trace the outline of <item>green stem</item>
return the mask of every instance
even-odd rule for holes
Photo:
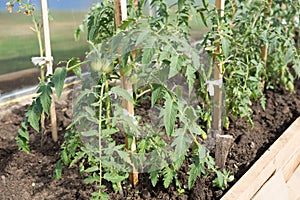
[[[106,117],[109,121],[110,120],[111,112],[110,114],[111,104],[110,99],[108,95],[105,100],[106,104]],[[105,91],[107,95],[109,91],[109,82],[107,77],[105,77]],[[107,124],[107,128],[110,128],[110,126],[108,122]]]
[[[100,94],[99,104],[99,108],[98,125],[98,137],[99,153],[99,177],[100,191],[102,184],[102,161],[101,163],[102,149],[101,143],[102,135],[102,108],[103,104],[102,101],[104,92],[105,84],[106,83],[102,83]]]
[[[145,94],[152,91],[151,89],[148,89],[144,91],[137,95],[136,96],[136,101],[138,99]]]
[[[34,15],[32,15],[32,19],[34,26],[34,30],[33,30],[36,34],[38,41],[39,47],[40,57],[43,57],[43,47],[42,43],[41,32],[38,26],[37,20],[36,19]],[[42,111],[41,116],[40,123],[41,121],[42,135],[42,139],[45,132],[45,115],[44,111]],[[40,81],[41,83],[45,82],[45,69],[43,64],[40,69]],[[43,143],[43,140],[42,141]]]
[[[75,65],[73,65],[73,66],[69,68],[67,66],[67,72],[69,72],[79,67],[81,65],[89,62],[91,61],[84,61],[79,63]]]
[[[35,26],[34,30],[36,33],[38,41],[40,53],[41,58],[43,55],[43,49],[42,42],[41,33],[39,29],[38,24],[33,14],[32,16],[32,20],[34,24],[34,28]]]
[[[124,196],[124,194],[123,189],[120,181],[119,183],[118,181],[117,185],[119,189],[120,194],[123,198]]]
[[[34,29],[33,30],[36,34],[38,41],[40,56],[41,57],[43,57],[43,47],[42,42],[41,33],[39,29],[38,24],[36,20],[34,15],[32,15],[32,20],[34,25]],[[40,81],[43,82],[45,81],[45,78],[44,71],[45,73],[44,66],[41,66],[41,74]]]

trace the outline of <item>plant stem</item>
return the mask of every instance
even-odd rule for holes
[[[151,89],[148,89],[144,91],[137,95],[136,96],[136,101],[138,99],[145,94],[152,91]]]
[[[102,101],[104,92],[105,84],[105,82],[103,82],[101,88],[99,102],[99,107],[98,124],[98,137],[99,153],[99,183],[100,187],[99,191],[101,189],[102,181],[102,161],[101,163],[102,149],[101,143],[102,135],[102,109],[103,105]]]
[[[40,56],[43,57],[43,48],[41,36],[41,33],[39,29],[38,24],[36,20],[34,15],[32,15],[32,20],[34,24],[34,32],[36,32],[37,37],[39,46]]]
[[[38,41],[39,47],[40,57],[43,57],[43,47],[42,43],[41,32],[38,26],[38,24],[34,15],[32,15],[32,20],[34,25],[34,29],[33,30],[36,34]],[[41,125],[42,131],[41,129],[42,134],[42,138],[41,142],[43,145],[43,137],[45,133],[45,115],[44,110],[41,114],[41,120],[40,118]],[[43,64],[40,69],[40,82],[43,83],[45,82],[45,69]]]
[[[106,116],[107,120],[110,120],[111,112],[110,114],[111,104],[110,99],[108,95],[105,100],[106,104]],[[109,82],[107,77],[105,77],[105,91],[107,95],[109,91]],[[107,123],[107,128],[110,128],[110,123]]]
[[[72,66],[73,67],[67,68],[67,72],[73,71],[73,70],[77,68],[83,64],[90,62],[91,61],[85,61],[81,62],[77,64]]]
[[[124,194],[123,189],[120,181],[119,183],[118,181],[117,185],[119,189],[120,194],[123,198],[124,196]]]

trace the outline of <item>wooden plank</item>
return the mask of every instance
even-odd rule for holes
[[[266,200],[270,199],[275,200],[288,200],[289,198],[289,190],[285,182],[283,175],[283,173],[279,170],[269,179],[253,198],[253,200]]]
[[[283,166],[287,162],[292,158],[288,155],[292,154],[300,148],[300,117],[294,121],[294,122],[282,135],[261,157],[244,175],[222,198],[222,200],[230,200],[234,199],[237,200],[239,199],[244,200],[251,199],[268,180],[276,170]]]
[[[220,199],[223,200],[248,200],[252,198],[253,196],[261,187],[274,173],[276,169],[276,167],[272,161],[271,157],[270,159],[267,159],[269,164],[265,165],[265,163],[257,162],[256,162],[250,170],[246,172],[246,173],[228,192]]]
[[[299,166],[300,160],[300,148],[296,149],[294,150],[298,150],[292,155],[291,154],[291,159],[284,164],[281,168],[283,173],[284,178],[286,182],[289,181],[289,180],[294,173],[298,166]],[[300,145],[300,142],[299,143]]]
[[[276,154],[273,162],[275,163],[277,169],[282,169],[286,182],[299,164],[300,136],[300,118],[298,118],[291,126],[278,140],[282,140],[285,144],[286,145],[282,148],[276,148],[276,141],[273,146],[269,149],[279,153]],[[298,121],[298,124],[294,123]]]
[[[290,179],[287,183],[287,187],[290,189],[290,193],[294,195],[293,198],[294,199],[300,199],[300,167],[299,165]]]

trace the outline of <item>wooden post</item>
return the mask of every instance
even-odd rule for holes
[[[127,17],[127,13],[126,0],[116,0],[114,1],[115,13],[115,20],[116,28],[118,28],[121,24],[122,20],[125,20]],[[132,97],[133,95],[133,90],[131,82],[129,78],[121,74],[121,87],[127,91]],[[133,137],[128,138],[127,134],[125,140],[126,148],[129,150],[133,153],[136,151],[136,139]],[[130,102],[126,101],[128,100],[123,99],[122,103],[123,109],[126,109],[129,115],[134,116],[134,105]],[[138,173],[134,166],[132,166],[132,171],[129,176],[129,180],[135,187],[138,183]],[[133,3],[137,5],[138,1],[135,0]]]
[[[213,115],[212,130],[217,131],[218,131],[220,135],[222,128],[222,89],[218,85],[214,85],[213,107]],[[222,63],[218,60],[217,56],[221,53],[220,43],[219,42],[215,44],[217,48],[215,52],[213,53],[215,54],[214,59],[214,80],[222,80],[222,74],[223,68]],[[218,14],[222,17],[224,14],[224,0],[216,0],[216,8],[217,8],[219,12]],[[219,35],[216,39],[216,41],[220,39]]]
[[[46,66],[47,66],[47,70],[46,75],[53,74],[53,70],[52,66],[53,64],[51,52],[50,33],[49,24],[48,13],[48,9],[47,0],[41,0],[42,18],[43,22],[44,42],[45,52],[45,56],[47,61]],[[58,140],[57,127],[57,122],[55,106],[54,95],[53,93],[52,100],[52,101],[50,109],[51,127],[52,129],[52,138],[54,142],[57,142]]]
[[[214,85],[213,108],[212,132],[212,134],[216,141],[215,153],[216,165],[222,168],[225,166],[225,162],[232,143],[233,141],[233,137],[229,135],[222,135],[222,109],[223,111],[222,102],[223,104],[222,95],[222,89],[219,85]],[[214,66],[215,64],[214,71],[214,79],[215,81],[223,79],[222,75],[223,71],[222,73],[223,63],[218,60],[217,55],[221,53],[220,43],[216,43],[217,50],[215,51]],[[224,15],[225,0],[216,0],[216,8],[217,8],[219,12],[218,13],[220,17],[223,17]],[[221,38],[215,38],[218,40]]]

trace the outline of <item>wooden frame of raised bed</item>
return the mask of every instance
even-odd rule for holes
[[[293,123],[275,142],[254,164],[233,186],[222,198],[221,200],[265,200],[269,199],[276,200],[295,200],[300,199],[300,126],[300,117],[293,122]]]

